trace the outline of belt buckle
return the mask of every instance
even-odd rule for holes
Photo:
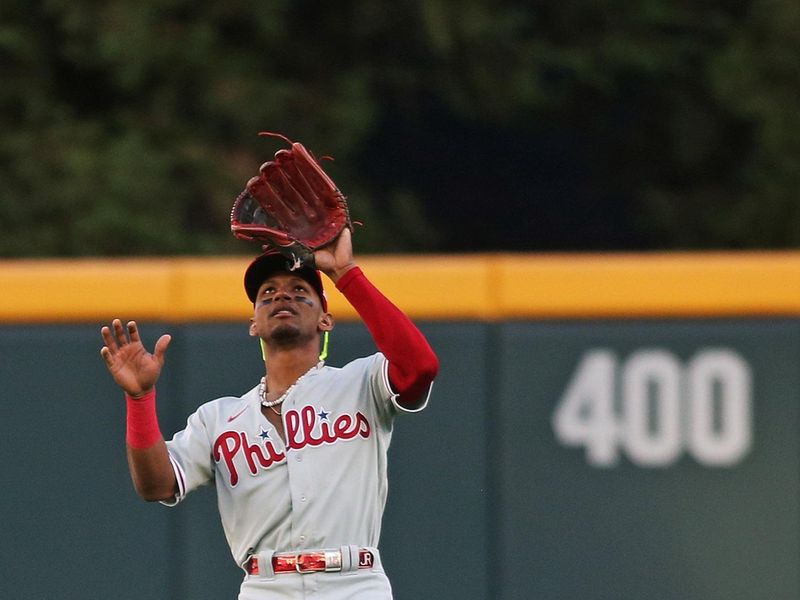
[[[303,574],[315,572],[316,569],[307,568],[309,569],[304,568],[304,560],[305,554],[296,554],[294,557],[295,568],[298,573]]]
[[[322,571],[329,572],[341,571],[342,567],[342,559],[341,552],[337,551],[325,551],[320,553],[299,553],[294,556],[295,570],[300,574],[305,574]],[[315,558],[318,563],[322,560],[323,564],[316,566],[305,567],[306,558]]]

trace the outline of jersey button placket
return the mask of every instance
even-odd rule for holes
[[[299,548],[307,548],[313,539],[311,534],[315,529],[311,517],[312,513],[310,509],[308,499],[313,488],[312,474],[314,468],[307,459],[308,447],[304,447],[305,439],[295,439],[296,445],[291,451],[291,456],[288,462],[290,491],[292,506],[292,536]],[[294,393],[289,396],[286,401],[291,410],[302,411],[303,407],[298,405],[296,398],[301,398],[304,387],[301,381]]]
[[[294,458],[290,463],[290,482],[292,505],[292,514],[293,534],[300,548],[305,547],[308,540],[309,531],[312,524],[310,523],[307,509],[308,503],[309,475],[309,470],[303,459],[304,449],[292,450],[295,454]]]

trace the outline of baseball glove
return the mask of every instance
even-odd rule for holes
[[[294,268],[314,265],[313,251],[334,241],[345,227],[352,229],[346,198],[322,168],[314,156],[301,144],[290,140],[281,134],[260,131],[259,135],[277,137],[290,144],[290,148],[277,151],[273,160],[262,164],[259,175],[249,180],[244,191],[237,198],[231,211],[231,231],[237,238],[261,243],[263,247],[277,249],[289,259]]]

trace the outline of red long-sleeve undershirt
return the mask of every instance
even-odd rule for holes
[[[388,375],[393,391],[398,394],[397,403],[404,407],[412,409],[419,405],[424,400],[432,382],[438,372],[439,364],[438,358],[423,335],[407,316],[377,289],[366,277],[359,267],[354,267],[337,281],[336,287],[356,310],[370,332],[377,347],[388,359]]]

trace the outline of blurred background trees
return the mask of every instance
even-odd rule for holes
[[[254,246],[231,238],[228,219],[232,200],[280,144],[256,135],[261,130],[279,131],[336,160],[326,167],[351,201],[359,252],[412,252],[784,248],[800,246],[800,112],[800,4],[794,0],[586,0],[575,4],[542,0],[423,0],[389,1],[227,0],[0,0],[0,257],[250,253]]]

